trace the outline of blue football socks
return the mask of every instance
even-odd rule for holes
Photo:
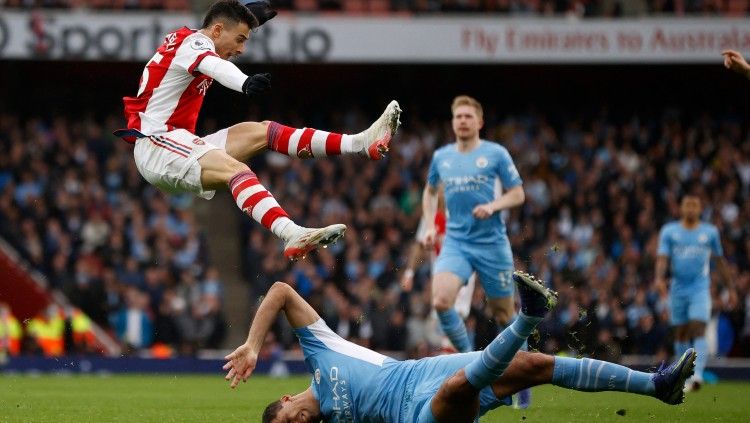
[[[557,386],[582,391],[617,391],[651,395],[656,391],[652,378],[652,374],[636,371],[620,365],[603,361],[585,358],[581,359],[562,357],[555,357],[552,383]]]
[[[707,363],[708,355],[708,345],[705,337],[698,337],[693,339],[693,346],[696,352],[695,367],[694,373],[696,378],[702,381],[703,379],[703,373],[705,369]]]
[[[467,379],[471,385],[480,390],[498,379],[508,366],[518,350],[525,344],[527,338],[544,318],[527,316],[523,314],[519,314],[513,323],[505,329],[483,350],[482,354],[464,368]]]
[[[449,310],[437,312],[441,327],[443,331],[450,340],[456,349],[460,352],[469,352],[473,350],[472,344],[469,339],[465,325],[463,321],[458,314],[455,309],[451,308]]]

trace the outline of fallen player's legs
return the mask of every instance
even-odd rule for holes
[[[450,422],[473,422],[479,411],[479,392],[485,387],[498,380],[527,338],[542,318],[520,314],[516,320],[496,337],[475,360],[459,371],[443,383],[431,402],[429,413],[425,409],[420,416],[420,422],[436,421],[445,423]]]
[[[651,396],[669,404],[680,404],[683,400],[683,388],[685,381],[691,376],[696,353],[692,349],[685,352],[680,359],[670,366],[653,373],[639,372],[617,364],[598,360],[558,357],[537,353],[518,351],[500,377],[491,383],[492,390],[496,398],[506,398],[524,389],[543,384],[550,384],[569,389],[588,392],[615,391]],[[482,406],[486,407],[485,399],[481,399],[476,384],[470,382],[467,376],[470,372],[468,365],[446,380],[433,398],[430,406],[423,409],[418,419],[419,423],[473,422]]]
[[[389,144],[399,125],[400,108],[397,102],[392,101],[378,120],[373,123],[370,128],[358,134],[352,135],[334,133],[310,128],[294,128],[270,121],[241,123],[228,128],[226,147],[227,153],[238,161],[245,162],[254,156],[268,149],[290,156],[304,159],[308,158],[347,154],[358,154],[377,161],[389,150]]]

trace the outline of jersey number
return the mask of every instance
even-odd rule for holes
[[[141,81],[137,95],[138,98],[145,90],[148,84],[149,72],[149,66],[152,64],[159,64],[163,57],[158,51],[152,58],[146,66],[143,71]]]

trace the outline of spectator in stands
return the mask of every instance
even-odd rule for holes
[[[23,335],[21,326],[18,321],[11,312],[10,308],[6,303],[0,302],[0,357],[6,354],[12,356],[16,356],[20,354],[21,346],[21,340]]]
[[[120,341],[129,349],[138,349],[150,347],[154,335],[153,328],[153,323],[148,311],[149,298],[147,294],[134,287],[128,287],[125,293],[125,305],[114,317],[113,326]]]

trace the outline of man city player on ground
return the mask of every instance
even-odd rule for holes
[[[432,301],[443,330],[459,353],[473,350],[465,325],[454,308],[458,291],[475,271],[484,289],[491,312],[499,327],[507,327],[515,317],[514,300],[514,287],[511,280],[514,267],[512,253],[505,226],[499,212],[521,205],[525,199],[521,178],[507,150],[498,144],[480,139],[479,132],[483,125],[483,108],[477,100],[468,96],[457,96],[452,103],[452,127],[457,141],[436,150],[429,168],[427,183],[423,192],[423,214],[428,225],[423,239],[427,247],[434,242],[436,231],[433,224],[439,186],[443,184],[448,219],[444,243],[433,269]],[[530,391],[523,391],[519,397],[519,406],[527,408],[530,398]]]
[[[267,423],[300,422],[325,422],[450,423],[472,422],[491,409],[510,403],[510,395],[524,388],[547,383],[581,391],[619,391],[651,396],[670,404],[679,404],[684,400],[683,385],[693,371],[695,353],[691,348],[675,363],[651,373],[635,371],[623,366],[598,360],[557,357],[518,350],[557,301],[557,295],[532,276],[517,271],[512,277],[518,287],[521,300],[521,312],[511,325],[505,329],[481,352],[460,353],[416,360],[399,361],[347,341],[331,331],[313,308],[288,285],[278,282],[273,285],[262,302],[252,322],[247,341],[226,357],[228,361],[224,367],[233,388],[250,376],[256,365],[259,352],[268,331],[282,310],[300,340],[308,369],[313,375],[310,388],[296,395],[285,395],[268,406],[264,412],[262,422]]]
[[[699,197],[694,195],[685,195],[681,201],[680,208],[681,220],[664,225],[660,232],[655,273],[657,287],[665,296],[667,287],[665,280],[668,260],[670,265],[672,279],[669,291],[669,303],[671,323],[674,327],[674,349],[677,356],[692,346],[697,354],[695,375],[688,385],[687,389],[698,389],[703,380],[702,376],[707,360],[708,348],[705,336],[706,326],[711,313],[710,274],[710,263],[712,255],[718,257],[717,264],[724,283],[729,284],[731,280],[723,253],[718,229],[714,225],[700,221],[701,201]]]

